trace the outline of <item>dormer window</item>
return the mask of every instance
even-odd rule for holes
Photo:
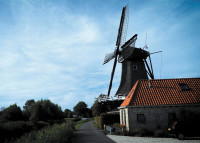
[[[133,70],[137,70],[137,65],[133,65]]]
[[[179,83],[179,86],[182,91],[190,90],[189,86],[185,83]]]

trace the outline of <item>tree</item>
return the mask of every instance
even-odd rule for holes
[[[92,115],[95,116],[99,116],[101,113],[101,109],[100,105],[96,99],[95,101],[91,108],[92,112]]]
[[[1,114],[2,114],[1,117],[1,119],[11,121],[15,121],[22,120],[23,119],[23,115],[21,110],[19,106],[16,105],[18,104],[14,104],[12,105],[11,105],[7,108],[3,110]]]
[[[73,116],[73,112],[69,109],[65,109],[64,114],[64,116],[68,118],[72,118]]]
[[[53,103],[49,100],[42,100],[35,102],[35,103],[31,108],[31,113],[30,120],[33,121],[41,121],[54,120],[63,119],[63,113],[61,109],[61,107],[56,104]]]
[[[23,106],[23,113],[26,119],[27,120],[28,120],[31,114],[31,109],[32,107],[35,103],[34,99],[30,99],[32,100],[27,100],[25,104],[25,106]]]
[[[91,118],[92,116],[92,110],[89,108],[87,108],[86,115],[86,117]]]
[[[2,111],[7,108],[5,107],[1,107],[0,111]]]
[[[25,104],[25,106],[23,106],[24,111],[29,110],[30,110],[32,106],[35,102],[34,99],[30,99],[32,100],[27,100]]]
[[[76,115],[78,115],[80,118],[80,116],[85,117],[87,116],[87,104],[85,102],[81,101],[77,104],[77,105],[73,107],[73,109]]]
[[[101,113],[104,113],[108,111],[107,107],[105,106],[107,105],[101,104],[97,101],[99,100],[95,100],[95,101],[91,108],[92,112],[92,115],[95,116],[100,116]]]

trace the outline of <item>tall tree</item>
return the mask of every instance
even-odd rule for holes
[[[92,106],[91,108],[92,112],[92,115],[95,116],[100,116],[101,113],[104,113],[108,111],[108,109],[106,105],[102,104],[99,103],[98,100],[95,100],[95,101]]]
[[[2,111],[1,119],[5,120],[12,121],[22,120],[23,118],[22,112],[19,106],[16,105],[18,104],[14,104],[12,105],[11,105],[7,108]]]
[[[25,106],[23,106],[23,113],[25,117],[25,118],[27,121],[30,117],[31,113],[31,109],[32,107],[35,103],[34,99],[30,99],[32,100],[27,100],[25,104]]]
[[[41,121],[53,120],[62,119],[63,117],[63,113],[61,109],[61,107],[56,104],[53,103],[49,100],[42,100],[35,102],[36,103],[32,106],[31,110],[31,113],[30,120],[35,121],[36,121],[43,120]]]
[[[64,114],[64,116],[68,118],[72,118],[73,116],[73,112],[69,109],[65,109]]]
[[[73,109],[76,115],[78,115],[80,117],[81,116],[82,117],[86,117],[87,115],[87,104],[85,102],[81,101],[77,104],[77,105],[73,107]]]
[[[23,106],[23,108],[26,112],[26,110],[30,110],[32,106],[35,102],[34,99],[30,99],[32,100],[27,100],[25,104],[25,106]]]
[[[2,111],[7,108],[5,107],[1,107],[0,111]]]

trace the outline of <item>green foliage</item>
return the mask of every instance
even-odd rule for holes
[[[36,130],[37,129],[40,129],[46,127],[50,125],[48,122],[40,121],[38,121],[35,125]]]
[[[23,135],[24,135],[24,137],[21,141],[20,139],[19,142],[35,142],[35,138],[38,143],[40,138],[48,138],[46,139],[39,142],[53,142],[56,140],[56,142],[68,142],[69,138],[63,139],[59,139],[62,137],[66,137],[66,134],[69,134],[71,139],[71,134],[73,133],[74,127],[75,125],[73,121],[69,121],[61,127],[62,126],[57,126],[55,125],[54,128],[51,128],[51,125],[57,124],[60,124],[64,122],[64,116],[60,106],[51,102],[50,100],[41,100],[36,102],[33,100],[27,100],[25,104],[23,112],[21,110],[16,104],[12,105],[0,112],[0,142],[12,142]],[[24,122],[25,119],[30,121]],[[54,133],[56,134],[54,135],[50,135]],[[41,132],[38,131],[40,128]]]
[[[30,120],[35,122],[38,121],[46,121],[50,120],[63,119],[63,113],[61,109],[61,107],[56,104],[53,103],[49,100],[42,100],[35,102],[36,103],[32,106],[31,110],[31,113]]]
[[[21,110],[20,107],[15,104],[11,105],[7,108],[2,111],[0,118],[0,120],[13,121],[23,120],[23,115]]]
[[[107,105],[101,104],[97,101],[99,100],[95,100],[95,101],[91,108],[92,112],[92,115],[95,116],[100,116],[101,113],[104,113],[108,111],[107,107],[105,106]]]
[[[67,109],[65,109],[64,113],[64,117],[68,118],[72,118],[73,116],[73,112],[71,110]]]
[[[162,130],[162,129],[158,129],[154,131],[154,136],[157,137],[164,137],[165,135],[165,131]]]
[[[82,119],[78,117],[76,117],[72,120],[75,122],[80,121]]]
[[[87,119],[88,118],[94,117],[92,115],[92,110],[89,108],[87,108],[86,115]]]
[[[15,142],[18,143],[70,143],[73,135],[73,130],[72,125],[69,125],[69,123],[65,123],[58,125],[53,125],[55,126],[45,128],[39,131],[33,131],[30,133],[23,136]]]
[[[77,129],[86,122],[88,121],[85,120],[81,120],[77,122],[75,126],[75,130],[79,130]]]
[[[132,135],[141,137],[148,136],[152,136],[153,134],[153,133],[143,128],[137,128],[133,129],[133,131],[127,133],[128,135]]]
[[[31,100],[27,100],[25,104],[25,106],[23,106],[24,111],[29,110],[30,110],[33,105],[34,105],[35,102],[32,98]]]
[[[101,119],[101,127],[102,129],[104,125],[113,125],[115,123],[120,123],[120,118],[119,113],[103,113],[100,115]]]
[[[13,140],[19,137],[25,133],[30,132],[33,128],[33,124],[29,123],[31,122],[19,121],[12,121],[8,122],[0,123],[0,142],[4,142],[5,140],[9,140],[13,139]]]
[[[99,116],[94,118],[95,120],[95,126],[100,129],[101,127],[101,117],[100,118]]]
[[[6,109],[6,107],[2,107],[1,106],[0,111],[4,111],[2,110]]]
[[[76,118],[66,118],[64,119],[66,122],[70,122],[74,120]]]
[[[118,123],[114,123],[112,127],[114,128],[114,134],[121,135],[123,130],[122,128],[124,128]]]
[[[82,119],[77,117],[75,118],[65,118],[66,123],[67,122],[72,122],[70,121],[77,122],[81,120]]]
[[[73,111],[74,109],[75,114],[79,116],[86,117],[87,115],[87,104],[85,102],[81,101],[75,106],[74,105]]]
[[[75,126],[75,130],[78,130],[79,127],[85,123],[89,121],[92,121],[93,119],[94,118],[89,118],[91,119],[77,121]]]
[[[31,110],[32,106],[36,103],[35,102],[32,98],[31,100],[27,100],[25,104],[25,106],[23,106],[23,113],[26,119],[27,121],[31,115]]]

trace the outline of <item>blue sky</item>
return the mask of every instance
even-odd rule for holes
[[[67,108],[72,109],[80,101],[85,101],[90,108],[96,98],[102,93],[107,93],[113,61],[103,66],[104,54],[114,51],[122,7],[129,3],[129,23],[127,35],[127,40],[136,33],[138,34],[138,39],[136,43],[136,47],[144,47],[146,34],[147,32],[147,39],[148,51],[153,52],[162,50],[162,53],[156,54],[151,56],[154,68],[155,78],[185,78],[200,77],[200,0],[194,0],[111,0],[107,1],[97,0],[30,0],[0,0],[0,101],[0,107],[7,107],[11,104],[17,103],[21,108],[28,99],[35,99],[36,101],[42,99],[49,99],[53,102],[60,105],[63,110]],[[121,73],[121,65],[118,63],[115,75],[111,95],[114,95],[119,85]]]

